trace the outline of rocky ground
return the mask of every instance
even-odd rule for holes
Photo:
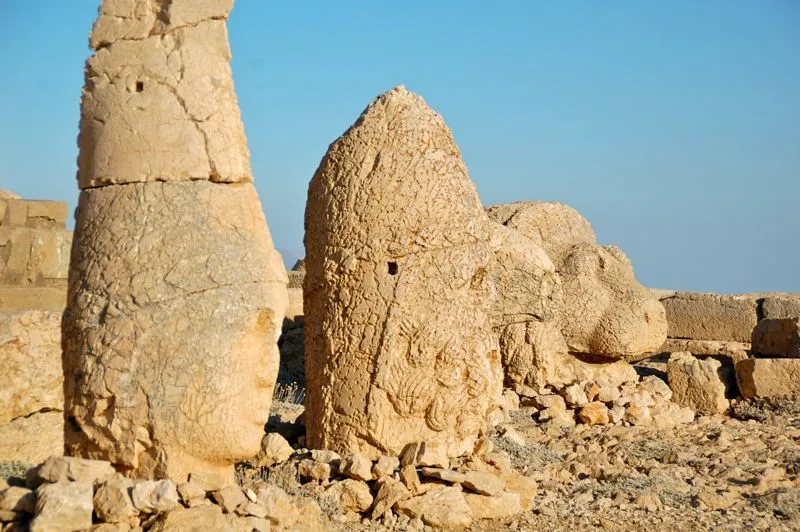
[[[800,401],[738,402],[732,405],[731,415],[698,416],[693,422],[669,427],[577,424],[573,427],[560,427],[536,421],[537,407],[522,407],[510,413],[510,422],[500,425],[492,438],[495,452],[507,454],[512,469],[535,481],[536,491],[531,510],[501,519],[474,521],[468,530],[481,531],[506,530],[581,530],[597,528],[613,530],[800,530]],[[294,495],[316,499],[333,530],[429,530],[421,521],[391,512],[375,521],[341,509],[324,496],[326,482],[308,482],[287,472],[285,462],[281,474],[270,474],[270,468],[252,470],[246,464],[240,471],[243,484],[257,486],[263,481],[277,484]],[[275,410],[285,412],[298,408],[277,404]]]
[[[694,421],[658,429],[653,423],[633,426],[626,422],[597,425],[541,422],[538,406],[523,406],[508,409],[505,420],[498,425],[481,459],[451,462],[443,480],[429,477],[443,473],[416,467],[424,487],[461,492],[458,475],[476,469],[507,478],[524,478],[532,509],[498,519],[474,519],[467,530],[477,531],[512,530],[581,530],[599,528],[613,530],[800,530],[800,401],[734,402],[729,416],[697,416]],[[314,530],[435,530],[408,511],[388,511],[373,521],[372,506],[380,497],[381,480],[354,481],[356,467],[337,456],[302,450],[302,405],[275,401],[269,428],[283,434],[298,449],[287,448],[285,440],[275,438],[279,445],[260,459],[238,465],[238,479],[279,521],[273,520],[273,529]],[[0,463],[0,475],[14,484],[23,478],[27,464]],[[390,478],[401,469],[391,459],[382,464],[367,463],[366,472],[388,465]]]

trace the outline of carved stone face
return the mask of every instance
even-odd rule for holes
[[[66,444],[69,453],[109,460],[122,470],[143,477],[184,478],[191,470],[223,468],[257,453],[276,378],[279,357],[276,343],[286,306],[286,273],[273,247],[253,185],[217,185],[206,182],[186,183],[148,183],[88,190],[81,193],[70,276],[69,304],[64,320],[64,352],[67,429]]]

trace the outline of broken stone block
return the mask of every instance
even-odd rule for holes
[[[154,532],[182,532],[192,530],[207,530],[211,531],[218,530],[229,530],[228,523],[225,518],[220,507],[212,505],[193,508],[176,510],[162,515],[150,530]]]
[[[104,480],[115,475],[115,471],[109,462],[102,460],[93,460],[67,456],[52,456],[45,461],[38,470],[38,476],[42,481],[51,483],[72,481],[83,482],[91,484]]]
[[[739,342],[750,342],[751,333],[757,322],[758,317],[756,299],[747,297],[685,292],[678,292],[674,295],[661,300],[667,314],[668,329],[667,336],[671,338],[701,340],[717,340]]]
[[[397,512],[412,518],[421,518],[425,524],[434,527],[439,527],[448,529],[455,528],[463,528],[470,525],[473,517],[471,508],[467,503],[464,495],[459,487],[447,487],[429,492],[423,495],[400,501],[395,506]]]
[[[426,467],[421,468],[421,474],[425,477],[441,480],[453,484],[460,484],[464,482],[466,478],[465,474],[455,471],[446,469]]]
[[[109,523],[126,523],[138,514],[129,495],[133,482],[127,479],[116,478],[111,480],[106,481],[96,489],[93,500],[94,508],[95,513],[100,520]]]
[[[370,509],[373,503],[373,498],[369,486],[364,482],[351,479],[347,479],[340,482],[333,483],[325,492],[325,497],[330,497],[345,511],[365,512]]]
[[[178,493],[175,484],[169,479],[157,481],[141,481],[136,484],[132,491],[132,500],[135,508],[141,512],[147,514],[157,514],[169,512],[179,507]]]
[[[298,465],[298,472],[301,478],[308,480],[321,482],[326,481],[330,478],[332,470],[330,464],[323,463],[308,459],[303,459]]]
[[[182,501],[188,506],[193,506],[195,502],[205,499],[207,491],[192,481],[182,483],[177,486],[177,489]]]
[[[673,393],[672,400],[682,406],[689,406],[698,412],[709,413],[724,413],[730,407],[725,395],[726,387],[720,375],[721,362],[713,359],[705,359],[701,360],[688,353],[673,353],[667,364],[667,373],[669,386]]]
[[[287,440],[281,435],[277,433],[268,433],[262,438],[261,445],[261,449],[258,455],[256,455],[254,465],[258,467],[270,467],[275,464],[288,460],[294,452],[294,450]]]
[[[761,318],[768,319],[787,318],[800,316],[800,297],[796,295],[782,294],[772,294],[763,298],[761,308],[762,313]]]
[[[743,397],[748,399],[755,398],[800,398],[800,358],[774,358],[772,359],[750,359],[739,362],[736,366],[736,374],[738,385]]]
[[[345,457],[340,464],[340,473],[343,475],[356,480],[363,481],[368,481],[372,480],[372,461],[360,454],[356,453]]]
[[[373,459],[382,454],[398,455],[408,443],[423,441],[443,444],[447,457],[473,453],[488,412],[495,408],[502,392],[502,369],[491,321],[493,286],[488,272],[493,258],[489,223],[450,131],[441,118],[422,99],[400,86],[376,98],[343,136],[333,142],[311,181],[306,211],[304,306],[306,330],[307,431],[309,446],[345,453],[360,452]]]
[[[400,480],[413,494],[417,494],[420,489],[420,480],[415,466],[411,465],[401,466],[399,473]]]
[[[213,471],[194,471],[189,476],[189,481],[201,489],[208,493],[220,490],[226,486],[231,484],[225,476]]]
[[[590,425],[603,425],[609,423],[610,420],[608,407],[603,402],[591,402],[582,407],[578,413],[578,418],[584,423]]]
[[[247,502],[247,498],[240,487],[236,486],[226,486],[226,487],[218,491],[211,493],[214,500],[222,509],[224,513],[233,513],[238,508]]]
[[[376,481],[374,488],[376,492],[373,505],[371,512],[371,518],[375,520],[381,517],[397,503],[412,496],[411,493],[402,482],[397,481],[388,476],[383,476]]]
[[[36,515],[31,524],[30,532],[49,532],[55,530],[81,530],[90,528],[92,524],[93,500],[93,488],[91,483],[82,482],[59,482],[51,484],[44,484],[36,490]]]
[[[384,476],[389,476],[393,475],[394,471],[400,466],[400,462],[398,458],[393,456],[389,456],[381,455],[372,467],[372,474],[374,479],[378,479]]]
[[[752,352],[759,355],[794,358],[800,358],[800,317],[792,317],[791,318],[765,319],[761,320],[752,331]]]
[[[21,487],[11,486],[0,490],[0,510],[5,511],[11,511],[19,513],[35,514],[36,497],[35,493],[29,489]]]
[[[505,486],[505,481],[497,475],[488,472],[474,471],[467,471],[465,475],[465,479],[463,483],[464,487],[478,494],[483,495],[492,496],[500,494],[503,490]]]
[[[503,492],[494,496],[489,496],[473,494],[465,494],[466,501],[471,510],[474,519],[500,519],[514,515],[522,511],[519,494],[507,492]]]

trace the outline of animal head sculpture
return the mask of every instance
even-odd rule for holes
[[[591,225],[574,209],[565,205],[549,202],[522,202],[512,204],[495,206],[488,209],[488,216],[507,227],[518,231],[546,250],[561,280],[562,302],[555,310],[563,334],[570,352],[595,355],[613,359],[634,359],[659,348],[665,340],[667,327],[665,312],[660,302],[635,279],[631,263],[618,247],[597,245]]]

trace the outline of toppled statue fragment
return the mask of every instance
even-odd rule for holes
[[[636,280],[629,260],[618,247],[598,245],[593,231],[588,221],[572,208],[562,204],[547,202],[520,202],[490,207],[488,213],[491,219],[521,233],[546,251],[561,281],[562,296],[554,311],[570,353],[596,355],[609,359],[634,360],[659,349],[666,339],[667,324],[664,309],[656,297]]]
[[[72,455],[107,460],[128,476],[185,481],[190,472],[213,471],[232,482],[234,462],[257,454],[277,374],[278,362],[277,342],[287,304],[285,268],[273,245],[250,174],[248,154],[231,78],[225,23],[232,1],[147,0],[125,1],[105,0],[90,40],[97,53],[87,61],[80,136],[79,183],[82,190],[79,200],[63,334],[65,379],[66,452]]]
[[[310,184],[306,214],[304,308],[306,315],[307,434],[309,445],[347,454],[358,451],[373,459],[381,454],[397,455],[409,442],[421,441],[444,447],[450,456],[472,452],[487,414],[501,394],[502,375],[496,342],[491,329],[491,309],[495,295],[488,271],[492,256],[488,222],[451,134],[443,121],[420,97],[398,87],[378,97],[344,135],[331,145]]]

